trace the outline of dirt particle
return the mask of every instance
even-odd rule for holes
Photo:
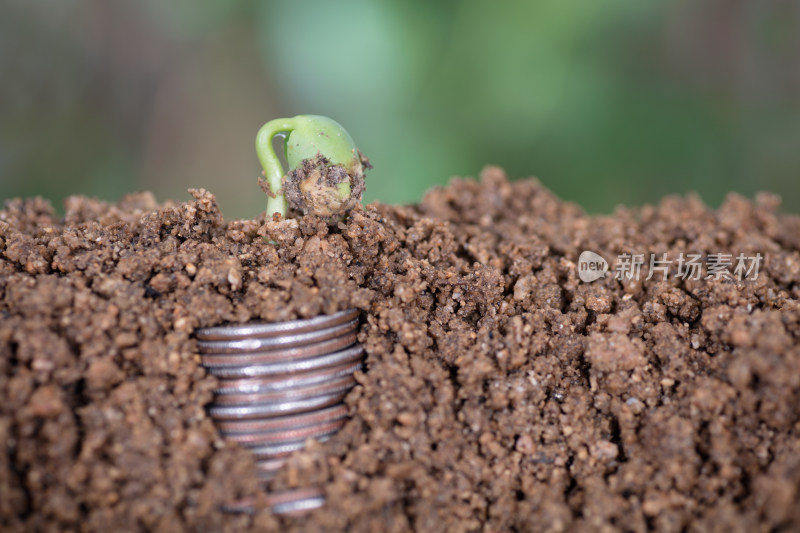
[[[531,437],[527,434],[522,434],[517,440],[515,448],[517,451],[523,454],[528,455],[532,454],[535,450],[534,442]]]
[[[28,403],[29,410],[32,416],[43,417],[54,417],[60,414],[65,407],[63,401],[61,392],[57,386],[53,385],[45,385],[36,389],[32,395]]]
[[[108,358],[104,358],[94,360],[87,369],[86,376],[87,385],[92,389],[104,391],[120,381],[124,376],[115,363]]]

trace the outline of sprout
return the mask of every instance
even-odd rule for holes
[[[278,213],[282,218],[286,218],[287,204],[300,212],[336,219],[346,214],[360,202],[364,189],[364,167],[371,168],[369,163],[358,150],[349,134],[338,123],[327,117],[311,115],[300,115],[289,119],[276,119],[269,122],[260,129],[256,138],[256,151],[263,168],[266,179],[265,190],[268,194],[267,213],[268,217]],[[283,134],[285,154],[290,170],[285,176],[272,145],[273,137]]]

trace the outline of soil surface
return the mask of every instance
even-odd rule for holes
[[[360,206],[334,227],[311,215],[283,225],[261,220],[225,222],[211,193],[198,189],[192,202],[157,205],[150,194],[131,195],[114,205],[75,196],[67,201],[63,220],[43,200],[10,201],[0,215],[0,399],[0,528],[4,531],[280,531],[548,531],[651,530],[798,531],[800,522],[800,217],[777,214],[777,198],[762,194],[753,202],[733,194],[715,211],[693,197],[664,199],[660,204],[593,217],[556,198],[533,179],[509,183],[500,169],[487,168],[479,181],[455,179],[447,188],[432,190],[418,206]],[[250,452],[223,441],[204,411],[217,381],[200,366],[192,333],[196,327],[259,319],[276,322],[354,307],[363,310],[359,338],[367,352],[366,367],[346,401],[352,418],[332,440],[295,454],[274,482],[274,489],[323,484],[328,505],[303,517],[228,515],[217,510],[222,503],[259,493]],[[675,275],[617,281],[612,274],[591,284],[579,281],[577,263],[583,250],[593,250],[610,261],[623,253],[761,254],[764,260],[756,280],[683,280]]]

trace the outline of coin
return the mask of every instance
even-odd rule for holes
[[[226,439],[237,442],[243,446],[247,447],[304,441],[309,438],[318,438],[330,436],[339,431],[346,422],[346,418],[315,425],[290,429],[279,431],[233,435],[225,435]]]
[[[283,457],[287,457],[297,451],[302,450],[305,446],[305,441],[297,441],[293,442],[257,446],[248,448],[257,460]],[[316,439],[320,442],[324,442],[330,439],[330,435],[317,437]]]
[[[301,346],[337,337],[343,334],[353,331],[357,328],[359,321],[357,318],[350,321],[324,329],[266,338],[249,338],[238,340],[196,341],[201,353],[215,354],[232,353],[249,353],[289,347]]]
[[[242,366],[253,365],[307,358],[334,352],[354,344],[357,336],[356,332],[351,332],[331,339],[303,346],[259,352],[248,353],[222,354],[201,354],[201,361],[203,365],[208,367],[231,366]]]
[[[279,470],[285,465],[289,458],[284,457],[282,458],[261,460],[256,462],[256,471],[258,478],[261,482],[269,481],[274,478]]]
[[[207,370],[219,378],[228,379],[258,377],[280,374],[293,374],[300,373],[361,360],[364,350],[362,346],[357,345],[334,353],[306,359],[238,367],[212,367]]]
[[[275,323],[250,323],[238,325],[229,325],[200,328],[194,332],[198,340],[207,341],[232,340],[250,338],[264,338],[280,336],[318,330],[327,328],[351,321],[359,315],[358,309],[349,309],[329,315],[322,315],[309,319],[294,320]]]
[[[274,514],[283,515],[300,513],[321,507],[325,502],[324,494],[320,488],[316,487],[293,489],[277,492],[273,492],[263,495],[258,499]],[[254,514],[257,510],[257,503],[259,503],[256,498],[247,498],[221,506],[223,511],[233,513]]]
[[[362,367],[362,362],[358,361],[354,363],[347,363],[330,367],[298,374],[281,375],[256,378],[221,380],[219,386],[214,392],[219,395],[238,394],[254,394],[262,392],[277,391],[305,387],[330,381],[345,376],[351,376]]]
[[[215,420],[248,419],[297,413],[330,406],[342,400],[347,393],[347,389],[328,395],[290,401],[285,401],[267,404],[260,404],[245,406],[221,406],[213,405],[208,409],[210,417]]]
[[[276,431],[305,426],[342,419],[347,415],[347,405],[339,404],[333,406],[303,413],[290,415],[259,419],[231,420],[220,420],[216,422],[217,427],[223,435],[227,437],[239,433],[244,433],[272,431]]]
[[[281,390],[275,390],[241,394],[222,394],[216,396],[215,406],[260,404],[315,397],[351,388],[355,383],[354,375],[350,374],[320,383],[312,383],[308,385]]]

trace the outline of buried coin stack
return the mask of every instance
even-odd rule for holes
[[[293,452],[302,449],[307,439],[327,440],[343,426],[346,420],[347,408],[341,401],[355,383],[354,372],[362,367],[363,349],[357,342],[358,311],[354,309],[313,318],[276,323],[259,323],[201,328],[195,332],[202,363],[208,371],[220,380],[213,403],[209,408],[209,414],[225,439],[249,448],[256,458],[257,471],[262,484],[271,480]],[[321,506],[325,501],[320,490],[311,488],[266,495],[265,501],[275,514],[300,512]],[[252,503],[236,502],[225,509],[234,512],[253,512]]]

